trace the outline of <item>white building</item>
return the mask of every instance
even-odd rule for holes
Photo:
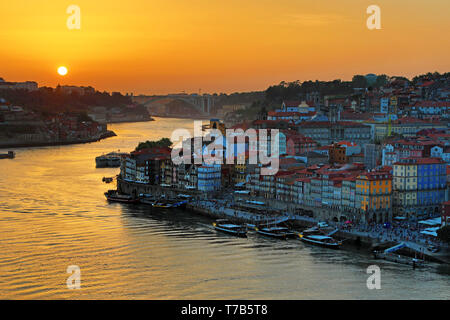
[[[394,150],[394,146],[390,145],[392,144],[387,144],[383,147],[382,152],[382,165],[385,166],[390,166],[392,167],[395,162],[399,161],[399,155]]]
[[[430,151],[430,155],[431,157],[440,158],[447,163],[450,163],[450,152],[444,152],[444,150],[442,147],[438,146],[434,146]]]

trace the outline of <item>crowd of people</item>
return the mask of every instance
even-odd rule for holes
[[[379,242],[410,242],[426,248],[430,246],[446,247],[449,244],[444,243],[434,236],[421,233],[424,228],[418,222],[402,221],[395,221],[391,223],[355,223],[350,221],[342,222],[331,222],[327,223],[345,232],[357,233],[375,239]],[[196,206],[216,212],[220,213],[229,218],[245,219],[250,221],[259,222],[267,220],[275,220],[284,217],[294,220],[300,220],[312,222],[316,221],[310,217],[291,214],[285,214],[281,213],[274,215],[273,212],[270,216],[249,212],[235,208],[234,204],[234,200],[228,199],[217,199],[215,200],[197,200],[195,203]]]
[[[421,233],[425,227],[421,227],[417,222],[400,221],[402,222],[384,223],[380,224],[374,223],[367,224],[361,223],[357,224],[351,223],[338,223],[338,228],[351,232],[358,232],[369,237],[376,239],[380,242],[390,241],[393,242],[412,242],[422,246],[448,246],[444,242],[440,241],[437,237]]]

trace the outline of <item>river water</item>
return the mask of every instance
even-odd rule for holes
[[[337,251],[307,245],[297,240],[277,241],[252,234],[246,239],[221,234],[212,229],[210,219],[181,211],[168,214],[150,211],[148,207],[137,205],[109,204],[102,193],[115,186],[102,183],[102,177],[116,175],[120,169],[95,169],[95,156],[114,151],[132,151],[139,141],[170,137],[173,129],[180,128],[193,129],[193,120],[157,118],[154,122],[114,124],[109,127],[119,136],[88,144],[17,149],[15,160],[0,160],[0,298],[5,299],[410,299],[450,299],[450,279],[448,270],[435,264],[417,271],[408,266],[374,260],[368,253],[354,249]],[[368,278],[367,267],[375,263],[381,267],[381,290],[369,290],[366,283]],[[81,289],[67,289],[67,267],[77,265],[81,271]]]

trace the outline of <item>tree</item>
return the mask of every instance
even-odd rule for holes
[[[352,86],[355,88],[366,88],[368,84],[367,81],[366,77],[362,75],[354,75],[352,79]]]
[[[387,83],[389,79],[387,75],[383,74],[378,76],[374,85],[374,86],[378,88],[383,87]]]
[[[140,142],[136,148],[135,151],[139,151],[145,149],[159,147],[170,147],[172,144],[171,140],[168,138],[163,138],[157,141],[152,141]]]

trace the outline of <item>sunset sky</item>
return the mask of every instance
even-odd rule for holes
[[[54,86],[58,84],[91,85],[99,90],[129,92],[136,94],[159,94],[181,92],[226,92],[262,90],[281,81],[328,80],[335,79],[350,80],[353,74],[382,73],[411,77],[417,74],[436,71],[450,72],[450,0],[444,0],[315,0],[231,0],[225,1],[207,0],[75,0],[68,2],[61,0],[15,0],[0,2],[0,77],[10,81],[35,80],[42,86]],[[381,30],[368,30],[366,8],[373,3],[381,7]],[[81,8],[81,30],[68,30],[66,8],[73,3]],[[58,66],[66,66],[70,72],[65,76],[57,75]]]

